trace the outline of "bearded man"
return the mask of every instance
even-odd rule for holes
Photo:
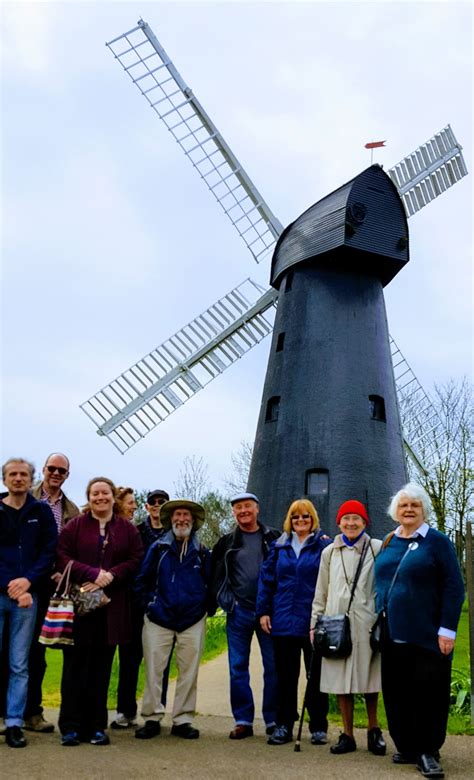
[[[174,643],[178,673],[172,715],[171,734],[186,739],[197,739],[200,733],[193,725],[196,707],[197,679],[200,661],[204,645],[206,615],[208,611],[210,578],[210,551],[200,543],[195,534],[205,519],[205,510],[200,504],[182,499],[167,502],[161,506],[160,521],[166,533],[150,547],[137,579],[135,588],[138,599],[145,611],[143,634],[143,645],[146,673],[146,682],[141,711],[146,723],[134,733],[138,739],[148,739],[159,735],[165,710],[162,700],[162,677]]]

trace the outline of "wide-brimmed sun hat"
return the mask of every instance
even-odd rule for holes
[[[171,518],[174,510],[182,508],[190,511],[194,520],[193,527],[194,531],[201,527],[205,519],[205,510],[203,506],[195,502],[185,499],[177,499],[169,501],[162,505],[160,513],[160,521],[165,530],[169,530],[171,526]]]

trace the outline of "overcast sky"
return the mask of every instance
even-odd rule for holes
[[[472,8],[470,3],[397,2],[298,3],[18,2],[2,4],[2,459],[21,454],[41,466],[46,454],[60,449],[70,455],[72,472],[66,490],[79,503],[88,478],[101,473],[138,489],[163,487],[172,492],[185,455],[203,456],[216,487],[231,470],[230,456],[242,440],[254,437],[270,342],[268,338],[122,457],[105,438],[100,438],[78,405],[248,276],[267,286],[270,266],[258,266],[175,142],[104,45],[144,17],[284,226],[295,219],[303,210],[371,164],[366,141],[388,139],[373,159],[389,168],[450,122],[472,171]],[[386,290],[389,329],[425,388],[471,373],[472,323],[472,174],[409,220],[411,261]]]

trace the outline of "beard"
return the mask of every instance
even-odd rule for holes
[[[177,539],[182,540],[189,538],[191,534],[192,530],[192,526],[179,526],[173,523],[172,527],[173,533]]]

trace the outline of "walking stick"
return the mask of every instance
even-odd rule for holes
[[[307,679],[303,701],[301,716],[300,717],[298,731],[296,741],[295,740],[294,752],[301,752],[301,738],[305,711],[306,709],[308,690],[311,679],[315,654],[315,649],[313,645],[310,661],[309,669],[307,673]]]

